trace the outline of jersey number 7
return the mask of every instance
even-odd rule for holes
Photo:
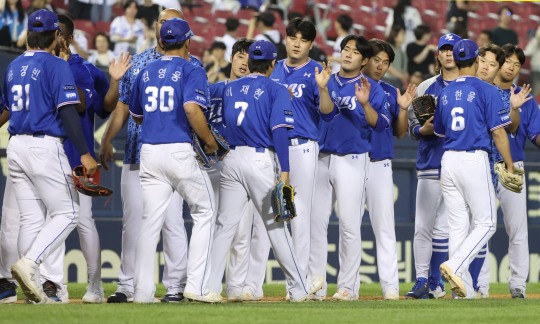
[[[245,114],[246,111],[248,107],[248,103],[246,102],[235,102],[235,104],[234,108],[237,109],[241,109],[237,119],[237,126],[241,126],[242,121],[244,120]]]

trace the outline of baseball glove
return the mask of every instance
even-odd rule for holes
[[[85,195],[92,196],[110,196],[113,192],[110,188],[100,185],[100,169],[101,165],[98,164],[98,169],[92,176],[88,177],[86,171],[82,165],[78,166],[73,169],[72,174],[76,189],[81,193]]]
[[[209,124],[208,126],[214,137],[217,143],[218,148],[217,152],[211,154],[207,154],[204,149],[203,141],[194,131],[193,134],[193,140],[192,145],[194,150],[196,154],[196,158],[200,166],[201,166],[207,169],[211,168],[218,160],[221,162],[230,150],[230,148],[226,140],[219,133],[214,127]]]
[[[271,200],[274,216],[275,222],[281,222],[288,221],[297,216],[294,201],[295,192],[293,187],[285,184],[282,180],[279,180],[276,185],[272,192]]]
[[[413,99],[411,104],[415,115],[419,122],[422,127],[426,121],[433,116],[435,111],[436,105],[436,101],[434,96],[427,94]]]
[[[523,185],[523,181],[524,173],[523,169],[518,168],[514,166],[514,173],[510,173],[507,171],[505,163],[501,161],[495,164],[495,171],[499,177],[499,182],[507,189],[517,193],[521,192]]]

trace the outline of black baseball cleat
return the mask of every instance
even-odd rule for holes
[[[161,302],[166,303],[175,303],[182,302],[184,299],[184,297],[182,293],[178,293],[174,294],[166,294],[161,300]]]
[[[427,299],[429,295],[429,291],[428,280],[425,278],[417,278],[415,284],[411,290],[405,295],[405,298],[414,299]]]
[[[122,292],[115,292],[115,293],[109,296],[107,300],[107,303],[126,303],[133,302],[133,297],[128,297],[128,295],[126,293]]]
[[[42,285],[44,293],[46,294],[49,299],[55,302],[61,302],[60,298],[57,295],[57,288],[55,284],[51,281],[50,280],[46,280]]]

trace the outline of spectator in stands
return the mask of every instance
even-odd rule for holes
[[[468,39],[468,31],[462,21],[457,21],[453,24],[453,28],[448,30],[450,32],[457,35],[463,39]]]
[[[225,58],[228,62],[230,60],[232,52],[232,48],[238,37],[237,34],[238,28],[240,24],[239,20],[237,18],[233,17],[228,17],[225,24],[226,29],[226,33],[220,38],[222,38],[222,42],[226,45]]]
[[[139,5],[136,17],[140,19],[144,22],[148,30],[153,28],[153,24],[157,19],[159,15],[160,11],[160,6],[152,1],[154,0],[144,0],[143,4],[140,7]]]
[[[108,35],[102,32],[98,32],[95,36],[93,40],[93,45],[96,50],[91,50],[88,59],[89,62],[93,64],[97,67],[107,71],[113,58],[115,58],[114,52],[110,48],[110,39]]]
[[[350,34],[350,31],[353,25],[353,20],[350,15],[345,14],[341,14],[343,15],[338,16],[334,23],[334,28],[337,33],[337,37],[334,43],[332,56],[328,58],[328,62],[332,62],[332,73],[337,73],[340,71],[341,59],[341,42],[346,36]]]
[[[113,5],[118,1],[116,0],[90,0],[91,6],[91,19],[93,23],[100,21],[111,21],[112,13],[112,9]]]
[[[404,41],[405,37],[405,27],[398,25],[393,26],[386,40],[389,43],[393,50],[395,55],[393,62],[388,69],[383,79],[383,80],[396,87],[402,89],[404,89],[408,83],[409,76],[407,71],[408,65],[408,60],[407,56],[401,47]]]
[[[526,56],[530,56],[531,75],[530,80],[533,90],[533,95],[536,96],[540,95],[540,24],[536,30],[535,36],[530,40],[526,47],[524,52]]]
[[[73,36],[73,40],[70,45],[70,49],[71,53],[76,54],[77,54],[86,60],[88,56],[88,37],[87,33],[79,29],[74,29],[72,32]]]
[[[518,36],[516,32],[510,28],[513,12],[511,8],[505,5],[500,8],[498,12],[499,16],[499,24],[492,32],[493,39],[493,43],[497,45],[502,46],[509,43],[509,44],[518,45]]]
[[[419,12],[416,8],[412,6],[412,0],[398,0],[397,4],[393,8],[388,14],[386,21],[386,30],[385,35],[388,36],[393,25],[399,25],[405,27],[405,40],[402,45],[402,49],[405,50],[408,44],[415,41],[415,35],[414,31],[416,27],[422,24],[422,20],[421,16]]]
[[[434,52],[438,50],[437,45],[431,44],[430,43],[432,36],[432,32],[430,27],[426,25],[419,25],[414,31],[416,41],[408,45],[406,51],[408,59],[408,72],[411,76],[416,72],[420,72],[425,80],[435,74],[434,63],[435,65],[435,59]]]
[[[90,0],[69,0],[69,16],[74,20],[79,19],[90,20],[91,16],[92,5],[90,4]]]
[[[32,0],[29,7],[26,12],[28,16],[32,14],[35,11],[42,9],[47,9],[53,11],[52,5],[45,0]]]
[[[117,56],[122,52],[128,52],[133,55],[139,53],[144,49],[145,37],[145,26],[141,20],[136,18],[138,8],[137,3],[133,0],[128,0],[124,5],[124,15],[115,18],[111,23],[110,36],[112,41],[115,42],[114,52]]]
[[[27,17],[23,8],[21,0],[0,0],[0,46],[13,47],[24,49],[26,40],[26,33]]]
[[[476,42],[479,47],[479,48],[492,44],[492,38],[493,40],[492,32],[489,30],[482,30],[478,35],[476,39]]]
[[[458,0],[452,0],[448,2],[448,8],[446,16],[447,29],[461,37],[462,36],[454,32],[456,23],[461,24],[464,30],[468,30],[468,12],[473,12],[478,10],[478,6],[477,6],[470,1]]]
[[[225,59],[226,46],[223,42],[219,42],[215,41],[210,48],[210,53],[212,57],[212,63],[211,63],[205,67],[209,83],[214,83],[228,79],[230,77],[231,69],[231,63]]]
[[[261,40],[270,41],[276,44],[281,43],[283,39],[279,31],[274,28],[275,21],[276,19],[272,11],[266,11],[254,15],[250,21],[246,38],[252,39],[256,29],[258,30],[259,34],[255,36],[255,40]]]

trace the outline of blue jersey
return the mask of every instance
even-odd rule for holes
[[[4,82],[4,98],[10,113],[10,121],[8,130],[11,135],[22,134],[34,134],[38,133],[63,138],[67,136],[58,113],[58,109],[66,105],[78,104],[80,102],[72,73],[65,73],[70,70],[68,63],[62,59],[44,51],[27,51],[11,62],[6,71]]]
[[[393,133],[393,124],[399,116],[400,108],[397,102],[397,89],[393,86],[383,81],[379,81],[379,82],[387,97],[386,109],[390,127],[381,132],[372,132],[371,139],[371,144],[372,146],[370,154],[371,160],[377,160],[392,159],[394,156]]]
[[[503,103],[496,88],[474,76],[458,77],[440,93],[434,119],[434,132],[439,136],[444,136],[444,150],[466,151],[471,150],[483,150],[487,152],[491,151],[490,139],[492,131],[510,124],[510,117],[506,114],[500,115],[498,112]]]
[[[225,93],[223,103],[223,117],[226,137],[231,146],[243,146],[273,148],[272,130],[281,127],[293,128],[294,120],[290,95],[286,88],[262,75],[256,74],[251,74],[242,78],[229,83],[225,88]]]
[[[331,120],[322,122],[321,127],[319,144],[321,152],[340,154],[360,154],[368,152],[371,150],[370,140],[372,129],[366,121],[364,111],[357,99],[355,93],[355,83],[358,83],[361,75],[351,79],[342,78],[336,73],[331,76],[327,86],[331,98],[334,103],[334,111],[339,111]],[[380,85],[374,80],[367,78],[371,86],[369,101],[371,105],[379,114],[379,119],[384,119],[378,121],[376,130],[381,131],[388,127],[389,125],[385,110],[387,100],[384,92]]]
[[[132,59],[132,67],[128,70],[120,81],[119,92],[120,94],[119,101],[129,106],[134,82],[137,76],[148,64],[157,60],[164,55],[156,51],[156,46],[141,53],[134,55]],[[125,149],[124,164],[139,164],[140,160],[139,156],[142,143],[140,140],[141,130],[141,126],[135,123],[131,117],[128,118],[128,125]],[[194,65],[202,66],[199,60],[191,56],[190,59]]]
[[[424,136],[420,135],[419,130],[421,127],[416,119],[412,120],[409,117],[409,130],[412,138],[419,139],[416,168],[420,171],[429,170],[440,169],[442,156],[444,151],[443,146],[444,139],[434,135]],[[444,80],[441,75],[437,75],[421,83],[417,90],[417,95],[420,96],[426,94],[433,95],[437,100],[437,98],[441,92],[450,82]],[[435,174],[419,174],[418,177],[439,177],[439,171]]]
[[[317,84],[315,80],[315,67],[318,67],[320,72],[322,69],[322,65],[310,59],[305,64],[295,67],[290,67],[286,65],[284,60],[277,62],[276,66],[270,78],[273,80],[286,86],[292,94],[292,103],[295,121],[295,127],[288,134],[289,138],[306,138],[317,141],[319,138],[319,93]]]
[[[206,109],[208,96],[207,89],[207,80],[205,70],[178,56],[164,56],[159,60],[148,65],[144,70],[140,72],[135,81],[130,106],[130,111],[134,116],[143,117],[143,129],[141,135],[141,142],[151,144],[186,143],[192,143],[192,131],[183,106],[188,103],[194,103]]]
[[[75,80],[76,85],[85,92],[86,103],[85,112],[80,117],[83,135],[90,153],[96,159],[95,151],[94,126],[94,115],[98,115],[101,118],[106,118],[111,114],[105,110],[103,106],[105,96],[108,90],[109,83],[104,74],[104,73],[91,64],[83,60],[78,54],[72,54],[68,61]],[[64,148],[70,164],[72,168],[81,164],[79,153],[72,141],[68,138],[64,143]]]
[[[210,89],[211,107],[207,113],[207,118],[209,122],[221,135],[225,135],[225,129],[223,123],[223,98],[224,90],[227,84],[228,84],[228,80],[224,80],[210,85]]]

